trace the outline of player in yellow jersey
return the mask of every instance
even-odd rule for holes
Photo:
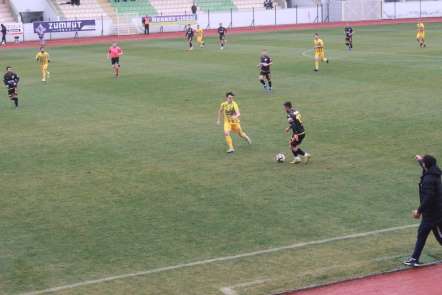
[[[320,37],[318,33],[315,33],[314,38],[314,51],[315,57],[314,55],[315,66],[314,71],[318,71],[320,62],[323,61],[327,63],[329,63],[328,59],[326,58],[325,53],[324,43],[322,39]]]
[[[224,134],[226,142],[228,146],[227,153],[231,153],[235,152],[231,135],[231,132],[237,133],[240,137],[244,139],[250,144],[252,143],[251,139],[248,136],[242,129],[240,123],[240,111],[238,105],[234,100],[235,96],[233,92],[227,92],[226,95],[226,101],[221,104],[218,113],[217,121],[217,125],[220,125],[221,117],[222,115],[224,118]]]
[[[423,22],[421,20],[417,25],[417,33],[416,37],[418,44],[419,42],[419,47],[422,48],[426,47],[425,40],[425,26]]]
[[[39,52],[37,53],[36,58],[36,59],[40,66],[41,76],[41,80],[42,82],[46,82],[49,77],[50,74],[48,70],[48,66],[50,61],[48,52],[45,51],[44,47],[41,47]]]
[[[204,48],[205,46],[204,34],[204,30],[198,25],[197,24],[196,35],[197,41],[200,46],[200,48]]]

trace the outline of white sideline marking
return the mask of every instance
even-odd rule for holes
[[[88,280],[76,283],[35,291],[19,294],[22,295],[35,295],[51,293],[64,290],[72,289],[84,286],[98,284],[111,281],[147,275],[197,266],[219,262],[230,261],[238,259],[288,250],[296,249],[311,246],[324,244],[333,242],[359,238],[406,229],[416,227],[419,225],[417,224],[408,225],[388,228],[367,232],[347,235],[320,240],[307,242],[298,243],[290,245],[272,248],[234,255],[215,258],[170,266],[142,271],[132,273],[106,277],[100,279]]]
[[[233,289],[239,288],[243,288],[256,285],[265,283],[271,281],[270,279],[265,279],[261,280],[257,280],[252,282],[243,283],[227,287],[224,287],[219,290],[225,295],[238,295],[238,293]]]
[[[226,288],[221,288],[220,291],[225,295],[238,295],[238,293],[236,291],[229,287],[224,287]]]
[[[306,54],[313,51],[313,49],[308,49],[302,52],[302,56],[311,58],[312,56],[313,55],[308,55]]]

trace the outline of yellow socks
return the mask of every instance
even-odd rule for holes
[[[234,149],[233,145],[233,141],[231,136],[229,135],[230,136],[225,136],[225,139],[227,144],[229,148],[230,149]]]

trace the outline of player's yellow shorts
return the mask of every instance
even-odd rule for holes
[[[197,37],[197,42],[199,43],[203,43],[204,42],[204,38],[202,37]]]
[[[315,60],[324,60],[325,58],[325,52],[323,51],[315,51]]]
[[[425,39],[425,32],[418,32],[416,36],[416,38],[420,40],[421,39]]]
[[[224,132],[229,132],[240,133],[242,131],[240,123],[238,123],[224,122]]]
[[[46,71],[48,68],[48,64],[41,64],[40,67],[42,71]]]

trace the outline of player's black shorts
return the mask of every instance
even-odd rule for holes
[[[10,98],[11,96],[11,98],[17,95],[16,87],[8,87],[8,94]]]
[[[294,134],[293,133],[292,138],[290,142],[292,147],[295,147],[300,145],[303,141],[305,137],[305,133],[302,134],[297,136],[298,137],[296,140],[296,135]]]
[[[272,79],[271,78],[271,72],[269,71],[262,71],[261,69],[260,74],[262,76],[263,76],[268,80]]]
[[[225,39],[225,35],[224,34],[220,34],[219,36],[219,40],[222,41],[226,40]]]
[[[119,57],[115,57],[117,58],[111,58],[111,61],[112,65],[116,65],[115,64],[119,65]]]
[[[188,38],[187,36],[187,41],[190,42],[194,41],[193,40],[193,36],[189,36]]]
[[[345,42],[352,42],[352,36],[346,36],[345,40],[347,41]]]

